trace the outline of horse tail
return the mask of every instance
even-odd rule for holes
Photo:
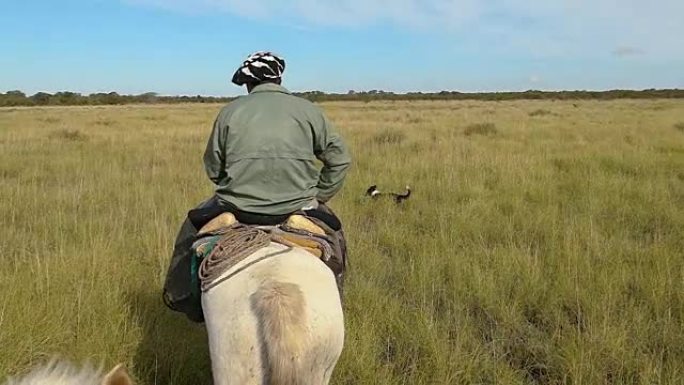
[[[268,281],[255,292],[252,297],[254,308],[259,324],[259,330],[263,339],[263,347],[267,362],[264,366],[270,373],[268,385],[297,385],[302,383],[306,375],[303,371],[304,349],[307,340],[308,332],[305,322],[305,302],[303,294],[299,286],[295,284],[272,281]]]

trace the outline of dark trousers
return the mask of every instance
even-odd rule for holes
[[[200,302],[198,304],[198,299],[193,297],[194,290],[193,290],[191,277],[192,259],[192,245],[196,240],[199,229],[193,224],[188,215],[183,223],[176,238],[175,245],[166,277],[163,292],[164,303],[172,310],[184,313],[191,320],[197,322],[203,322],[203,315]],[[221,204],[215,196],[201,203],[196,209],[212,209],[217,207]]]
[[[163,292],[164,303],[171,309],[183,313],[195,322],[203,322],[203,315],[200,300],[193,294],[197,291],[192,287],[191,272],[193,252],[192,254],[192,245],[197,239],[197,234],[204,225],[222,213],[227,212],[233,213],[238,221],[245,224],[268,225],[276,225],[286,221],[290,214],[273,216],[244,212],[229,204],[222,203],[215,195],[189,212],[179,231],[165,281]],[[328,265],[334,272],[341,295],[346,265],[346,244],[340,222],[333,212],[325,205],[321,205],[318,209],[304,212],[303,214],[321,222],[329,228],[340,252],[336,260],[331,261]]]

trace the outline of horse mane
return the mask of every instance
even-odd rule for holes
[[[101,368],[95,368],[89,364],[79,368],[66,361],[53,359],[46,364],[36,368],[22,377],[8,378],[6,385],[132,385],[133,382],[123,364],[118,364],[108,373],[104,376]]]
[[[88,364],[79,368],[66,361],[53,359],[46,364],[34,369],[24,376],[16,378],[9,378],[5,385],[100,385],[102,377],[102,370],[95,368]]]

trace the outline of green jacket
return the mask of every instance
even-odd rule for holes
[[[341,188],[351,160],[343,141],[320,109],[307,100],[292,95],[284,88],[275,84],[267,83],[255,87],[250,94],[240,97],[227,105],[221,110],[215,122],[204,156],[205,169],[210,179],[214,182],[219,199],[231,203],[243,211],[271,215],[281,215],[296,211],[308,205],[314,198],[324,203],[331,199]],[[316,159],[323,163],[323,168],[319,170]]]

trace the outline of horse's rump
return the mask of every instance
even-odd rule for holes
[[[268,247],[257,251],[223,274],[218,280],[217,285],[202,293],[202,299],[216,385],[236,384],[283,384],[287,385],[326,384],[342,349],[344,337],[344,329],[342,309],[333,273],[321,260],[302,250],[273,243]]]

